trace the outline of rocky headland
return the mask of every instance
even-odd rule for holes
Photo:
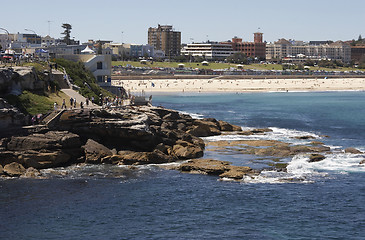
[[[234,166],[229,162],[203,158],[205,147],[208,146],[210,151],[233,151],[237,153],[255,156],[271,157],[275,159],[287,158],[299,154],[307,155],[310,162],[322,161],[331,150],[321,142],[312,140],[309,144],[298,145],[272,140],[208,141],[204,142],[203,137],[232,133],[240,135],[262,135],[273,130],[269,129],[255,129],[244,131],[239,127],[223,121],[219,121],[213,118],[195,119],[188,115],[172,110],[161,107],[145,106],[130,106],[120,108],[106,109],[102,108],[63,110],[54,112],[44,119],[43,126],[27,127],[27,133],[0,139],[0,176],[5,177],[29,177],[34,178],[41,177],[40,169],[63,167],[81,163],[92,164],[110,164],[134,166],[139,165],[179,162],[181,163],[169,168],[188,173],[212,175],[235,180],[240,180],[247,176],[256,176],[262,171],[245,166]],[[279,161],[271,167],[277,171],[286,171],[287,164]],[[358,149],[349,148],[343,151],[347,153],[362,154]],[[316,139],[312,136],[302,136],[295,139]]]
[[[194,119],[188,115],[160,107],[144,106],[140,107],[127,107],[112,109],[104,109],[100,108],[90,109],[63,110],[47,119],[42,128],[32,128],[28,134],[17,136],[5,137],[0,140],[0,174],[7,176],[25,176],[30,171],[36,176],[37,169],[52,168],[80,163],[134,165],[168,163],[183,160],[200,158],[204,155],[205,143],[200,137],[218,135],[226,131],[241,131],[241,128],[222,121],[218,121],[214,119]]]

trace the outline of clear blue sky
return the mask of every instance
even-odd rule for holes
[[[2,1],[1,6],[1,16],[0,27],[7,29],[11,33],[25,33],[24,28],[30,29],[43,36],[49,34],[49,20],[51,37],[61,37],[62,23],[68,23],[72,25],[71,36],[84,42],[89,39],[100,40],[111,40],[115,42],[139,43],[143,44],[147,43],[147,31],[149,27],[155,27],[159,24],[169,24],[182,33],[182,42],[187,43],[192,41],[199,42],[208,40],[217,41],[228,40],[235,36],[241,37],[246,41],[253,41],[253,33],[260,29],[264,34],[264,40],[269,42],[284,38],[308,41],[313,40],[346,40],[357,39],[360,33],[365,38],[365,0],[307,0],[303,1],[275,0],[248,1],[244,0],[178,0],[121,0],[117,1],[105,0],[60,0],[56,1],[34,0],[18,0],[14,1]]]

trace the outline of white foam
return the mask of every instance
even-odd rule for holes
[[[196,113],[191,113],[183,111],[178,111],[182,114],[189,115],[194,119],[203,119],[204,117],[204,115]]]
[[[321,139],[321,136],[311,132],[302,131],[290,129],[279,128],[273,127],[268,127],[274,131],[270,132],[266,132],[262,134],[246,135],[237,135],[239,134],[225,135],[213,136],[204,138],[205,140],[210,141],[220,141],[249,140],[274,140],[286,142],[296,144],[309,144],[313,139],[304,140],[295,138],[297,137],[310,136],[316,139]],[[255,128],[243,127],[242,128],[243,131],[249,131]]]

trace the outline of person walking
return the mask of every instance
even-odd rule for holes
[[[65,100],[64,98],[62,104],[61,109],[65,108],[66,110],[66,105]]]

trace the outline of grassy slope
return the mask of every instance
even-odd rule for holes
[[[22,112],[27,114],[34,115],[41,113],[43,114],[48,112],[53,109],[54,103],[55,101],[59,107],[62,105],[62,100],[70,98],[67,95],[60,91],[56,91],[55,93],[47,92],[36,92],[24,91],[20,96],[9,95],[5,97],[9,103],[19,108]],[[94,76],[89,72],[85,70],[83,66],[80,63],[66,62],[62,61],[56,62],[61,66],[65,65],[66,70],[78,86],[80,86],[80,91],[82,95],[86,96],[91,98],[93,95],[96,100],[99,100],[99,94],[101,93],[105,96],[112,96],[111,93],[101,88],[96,84]],[[41,63],[26,63],[22,65],[27,66],[33,66],[36,70],[37,74],[40,79],[44,79],[45,75],[42,73],[49,68],[48,63],[43,62]],[[90,87],[90,88],[85,85],[86,81]],[[53,87],[50,89],[54,89]]]
[[[83,63],[79,62],[77,63],[63,59],[55,59],[55,62],[60,66],[65,68],[67,73],[72,79],[74,84],[81,88],[79,91],[82,96],[90,98],[94,97],[97,103],[99,100],[99,95],[108,96],[112,97],[113,95],[109,92],[99,86],[96,82],[95,78],[91,72],[85,69]]]

